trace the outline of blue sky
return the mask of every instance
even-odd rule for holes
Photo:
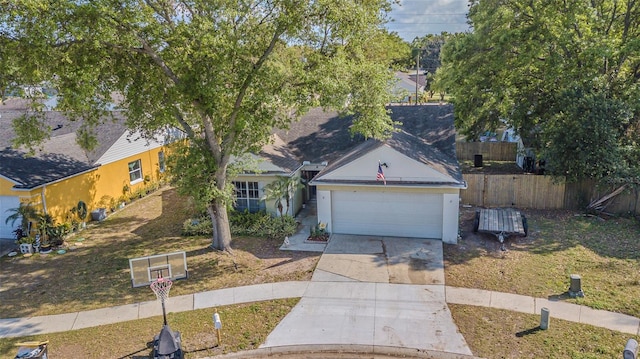
[[[468,0],[401,0],[399,5],[394,5],[389,17],[394,20],[386,25],[388,30],[397,32],[404,40],[410,42],[416,37],[420,37],[430,34],[439,34],[444,31],[451,33],[468,31],[469,27],[466,23],[466,16],[468,9]]]

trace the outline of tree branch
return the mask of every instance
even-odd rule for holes
[[[229,117],[229,126],[230,130],[225,137],[222,144],[223,148],[230,148],[236,136],[236,131],[235,127],[237,118],[247,91],[253,80],[256,74],[261,68],[272,53],[280,37],[285,31],[282,25],[276,28],[268,46],[253,67],[252,71],[248,74],[240,88],[233,107],[233,110]],[[224,155],[228,157],[231,151],[229,151]]]
[[[175,25],[173,21],[169,15],[166,10],[166,5],[165,3],[165,8],[159,8],[149,0],[145,0],[145,3],[157,14],[166,22],[171,29],[175,29]]]

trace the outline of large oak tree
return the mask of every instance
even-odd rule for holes
[[[11,51],[2,51],[0,89],[18,85],[45,85],[59,92],[58,108],[86,124],[83,137],[112,110],[113,102],[123,112],[130,128],[150,137],[168,127],[178,128],[189,140],[189,145],[175,150],[173,177],[180,191],[193,196],[210,214],[214,226],[212,246],[219,249],[229,249],[231,239],[227,209],[233,198],[228,178],[235,172],[232,157],[257,151],[268,142],[274,127],[284,128],[314,106],[334,107],[346,114],[355,114],[354,130],[368,137],[384,136],[393,127],[385,108],[391,76],[387,64],[370,60],[365,46],[370,39],[380,36],[389,6],[387,0],[62,0],[53,1],[0,0],[0,44],[9,44]],[[46,129],[37,115],[14,123],[18,137],[16,144],[32,146],[46,137]]]
[[[562,1],[526,0],[472,0],[468,18],[472,26],[472,32],[454,35],[445,45],[442,52],[442,67],[437,76],[437,86],[451,94],[455,103],[456,125],[470,138],[476,138],[486,130],[495,130],[505,123],[515,128],[528,144],[538,149],[540,158],[546,158],[548,171],[572,181],[587,178],[640,185],[640,113],[640,2],[611,0],[566,0]]]

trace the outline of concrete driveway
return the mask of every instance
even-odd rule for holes
[[[272,347],[289,345],[332,344],[380,346],[442,351],[466,355],[472,354],[463,337],[457,330],[445,301],[445,295],[442,252],[442,242],[438,240],[346,235],[333,235],[319,262],[312,279],[298,305],[285,317],[268,337],[262,347]]]
[[[355,281],[380,283],[413,284],[417,285],[434,284],[444,285],[442,245],[441,240],[388,237],[341,235],[332,236],[314,272],[312,281]]]

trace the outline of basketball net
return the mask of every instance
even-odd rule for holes
[[[157,280],[151,283],[150,287],[155,294],[158,300],[164,303],[165,300],[169,297],[169,293],[172,285],[172,281],[168,278],[164,278],[160,276]]]

